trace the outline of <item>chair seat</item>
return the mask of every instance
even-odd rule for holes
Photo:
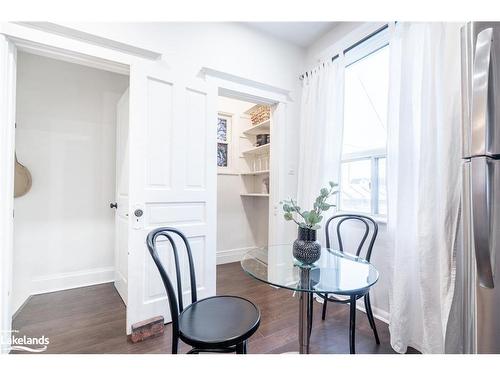
[[[227,348],[236,345],[249,338],[257,329],[260,323],[260,311],[253,303],[243,298],[235,296],[215,296],[196,301],[185,309],[179,316],[179,325],[180,335],[183,341],[196,348]]]

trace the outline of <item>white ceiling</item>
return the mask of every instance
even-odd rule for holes
[[[250,27],[266,34],[291,43],[301,47],[307,47],[324,34],[335,25],[335,22],[247,22],[246,24]]]

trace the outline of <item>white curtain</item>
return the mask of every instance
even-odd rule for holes
[[[344,57],[342,53],[338,58],[322,65],[303,79],[302,96],[301,105],[299,163],[298,170],[298,188],[297,199],[300,207],[307,210],[312,209],[314,201],[322,187],[327,187],[330,180],[339,183],[343,125],[344,73]],[[318,232],[318,240],[323,241],[322,231]]]
[[[460,25],[451,23],[399,23],[395,26],[390,42],[390,74],[388,130],[388,230],[394,251],[390,300],[390,321],[391,345],[397,352],[404,353],[409,345],[425,353],[444,353],[446,329],[454,290],[455,272],[455,250],[460,207],[461,173],[460,150]]]

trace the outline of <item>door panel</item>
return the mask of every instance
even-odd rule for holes
[[[129,126],[129,91],[127,90],[120,99],[117,105],[116,149],[116,202],[118,206],[115,212],[115,281],[114,285],[125,304],[127,304],[128,286],[128,241],[129,219],[128,215],[129,205],[129,142],[128,138]]]
[[[162,226],[176,227],[186,234],[192,248],[195,265],[199,298],[215,295],[216,176],[216,109],[215,105],[216,91],[201,80],[187,80],[171,74],[160,62],[149,64],[143,63],[131,66],[130,183],[130,213],[131,217],[129,271],[129,304],[127,312],[128,330],[133,323],[160,315],[168,322],[170,318],[166,294],[157,270],[150,256],[145,243],[146,236],[152,229]],[[159,253],[171,277],[175,277],[169,244],[163,241],[159,244]],[[180,251],[184,295],[189,299],[187,263],[184,251]],[[143,214],[138,217],[133,213],[140,209]],[[178,242],[179,249],[183,249],[182,242]]]

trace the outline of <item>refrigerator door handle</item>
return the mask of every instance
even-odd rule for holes
[[[490,210],[491,201],[490,197],[492,178],[490,169],[492,167],[487,157],[480,157],[476,158],[472,158],[471,165],[472,226],[472,228],[477,268],[477,277],[481,286],[487,288],[494,288],[493,274],[491,262],[491,249],[490,226],[491,215]]]
[[[474,56],[472,87],[472,140],[471,149],[472,155],[486,155],[488,146],[486,143],[487,138],[488,114],[488,102],[489,76],[491,60],[491,51],[493,35],[493,28],[488,28],[483,30],[478,34]]]

